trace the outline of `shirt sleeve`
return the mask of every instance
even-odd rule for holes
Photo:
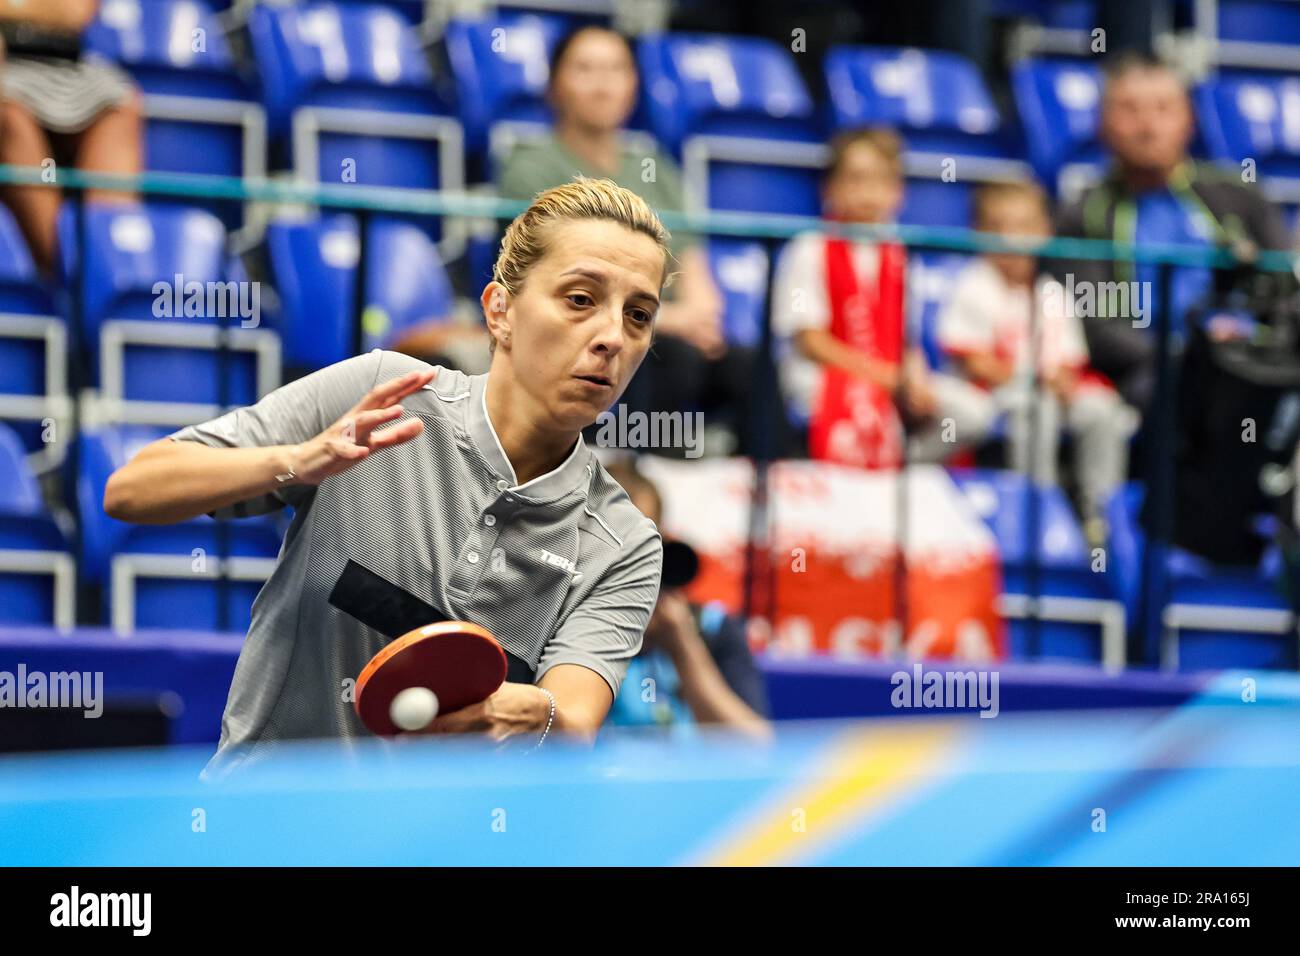
[[[649,531],[629,550],[627,555],[609,568],[589,595],[571,611],[547,644],[538,666],[536,677],[539,681],[549,669],[559,664],[578,664],[596,672],[609,684],[613,697],[617,697],[630,660],[639,653],[645,631],[658,599],[662,568],[662,546],[660,533],[650,524]]]
[[[988,298],[992,291],[981,282],[977,263],[961,273],[940,313],[937,326],[937,339],[944,352],[956,355],[991,352],[995,347],[995,331],[987,315]]]
[[[267,395],[254,405],[240,408],[203,423],[186,427],[168,436],[174,441],[191,441],[211,447],[244,448],[296,444],[314,437],[345,414],[378,381],[386,356],[395,354],[376,351],[342,361],[283,386]],[[236,503],[212,513],[219,518],[244,517],[271,512],[287,504],[296,505],[315,489],[294,485],[260,497]],[[407,369],[392,372],[394,377]]]
[[[793,238],[779,256],[774,280],[772,310],[773,330],[779,338],[790,339],[799,331],[813,329],[826,329],[830,327],[830,311],[827,296],[824,263],[824,244],[817,234],[805,234]]]

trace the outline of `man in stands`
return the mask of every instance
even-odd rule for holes
[[[1108,176],[1060,212],[1057,234],[1141,245],[1164,243],[1243,246],[1270,249],[1287,248],[1287,238],[1280,215],[1253,187],[1245,184],[1239,175],[1192,161],[1187,152],[1194,133],[1193,109],[1185,85],[1173,69],[1151,58],[1124,54],[1107,69],[1101,109],[1100,135],[1114,162]],[[1156,362],[1154,324],[1163,313],[1156,264],[1093,260],[1062,264],[1062,279],[1071,278],[1068,288],[1097,290],[1099,282],[1138,282],[1140,315],[1131,296],[1124,315],[1094,314],[1113,310],[1104,307],[1080,310],[1093,366],[1110,378],[1128,403],[1144,410],[1152,399]],[[1213,274],[1208,268],[1176,267],[1171,281],[1170,331],[1180,335],[1187,311],[1206,300],[1213,290]],[[1096,305],[1107,305],[1104,296],[1096,295]]]

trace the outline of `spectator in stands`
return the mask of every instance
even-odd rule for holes
[[[665,581],[645,633],[641,652],[633,659],[608,719],[614,726],[715,725],[763,738],[770,735],[765,686],[749,648],[743,620],[712,604],[701,607],[689,601],[682,588],[671,583],[672,570],[667,549],[664,567]],[[662,499],[657,486],[628,459],[607,463],[606,470],[628,493],[634,505],[657,525],[662,521]]]
[[[1127,441],[1136,424],[1134,413],[1103,378],[1088,369],[1088,355],[1081,327],[1061,283],[1040,273],[1037,259],[1027,255],[1001,253],[979,256],[961,273],[939,317],[939,343],[971,388],[954,410],[959,434],[982,427],[1004,413],[1008,415],[1010,459],[1014,470],[1033,474],[1038,482],[1055,483],[1061,421],[1074,439],[1073,464],[1085,529],[1091,541],[1104,542],[1103,505],[1127,475]],[[1048,238],[1051,226],[1047,197],[1035,182],[984,185],[975,195],[976,229],[1001,235]]]
[[[634,147],[624,139],[624,128],[636,105],[638,78],[633,50],[624,36],[603,27],[585,26],[559,41],[552,54],[548,99],[555,116],[553,136],[519,144],[501,167],[498,186],[501,195],[522,200],[579,175],[610,179],[640,195],[656,210],[682,210],[685,204],[680,172],[672,159],[657,150]],[[729,345],[722,335],[722,297],[713,282],[705,250],[694,238],[677,231],[673,238],[673,253],[680,266],[657,319],[656,342],[625,399],[629,407],[647,411],[699,410],[706,413],[706,426],[713,452],[744,452],[744,417],[754,360],[753,350]]]
[[[129,77],[111,64],[81,60],[80,33],[95,15],[98,0],[43,0],[35,4],[0,3],[0,30],[6,49],[3,71],[3,129],[0,133],[0,162],[56,170],[51,164],[69,164],[83,170],[132,175],[142,168],[141,112],[137,93]],[[61,198],[58,190],[48,186],[12,186],[4,189],[4,199],[18,220],[39,266],[48,271],[53,265],[56,242],[56,221]],[[124,200],[122,193],[91,190],[86,198],[102,201]]]
[[[929,374],[919,346],[904,348],[904,294],[906,255],[901,244],[854,241],[810,231],[791,240],[778,261],[773,298],[772,326],[786,353],[781,362],[782,387],[798,416],[807,419],[810,456],[872,468],[893,468],[902,462],[905,430],[913,435],[911,459],[938,460],[956,449],[959,438],[939,427],[946,409],[970,390],[952,378]],[[892,223],[904,199],[900,140],[893,131],[877,128],[841,132],[832,140],[830,162],[823,189],[825,218],[837,222],[875,224]]]
[[[1106,178],[1059,214],[1058,234],[1130,243],[1247,244],[1270,249],[1286,248],[1287,238],[1279,213],[1254,189],[1238,177],[1192,161],[1187,154],[1194,130],[1192,105],[1184,84],[1172,68],[1144,56],[1125,54],[1107,68],[1101,108],[1100,136],[1111,154],[1113,166]],[[1080,314],[1093,366],[1112,380],[1128,403],[1144,411],[1152,396],[1155,374],[1155,341],[1150,329],[1162,314],[1156,265],[1092,260],[1059,264],[1060,277],[1079,294]],[[1187,310],[1207,298],[1214,286],[1210,269],[1180,268],[1174,270],[1169,311],[1174,335],[1180,334]],[[1099,293],[1110,281],[1138,281],[1131,294],[1113,299]],[[1093,301],[1084,309],[1082,295],[1089,295]]]

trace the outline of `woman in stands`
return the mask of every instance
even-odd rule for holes
[[[625,128],[637,101],[638,77],[633,50],[625,37],[607,28],[586,25],[563,38],[552,51],[547,98],[555,118],[552,136],[519,144],[504,163],[497,178],[500,195],[526,201],[543,189],[569,181],[576,175],[608,178],[639,195],[655,210],[683,210],[684,197],[680,173],[672,159],[644,141],[634,144],[625,137]],[[672,250],[682,269],[659,316],[656,346],[627,402],[645,411],[704,410],[707,422],[722,426],[716,451],[744,451],[743,416],[748,400],[754,357],[752,350],[728,345],[722,331],[722,299],[713,281],[704,249],[690,237],[678,232]]]
[[[53,173],[63,163],[83,170],[119,174],[137,174],[142,168],[141,117],[138,96],[129,77],[111,64],[82,60],[80,33],[94,18],[98,0],[41,0],[37,3],[0,0],[0,36],[4,39],[3,94],[3,129],[0,133],[0,160],[8,164],[41,167]],[[48,272],[54,260],[60,191],[48,186],[11,186],[4,189],[4,198],[20,224],[39,267]],[[108,201],[125,199],[122,193],[91,190],[87,195],[92,200]]]
[[[350,684],[387,640],[331,603],[337,589],[360,573],[406,590],[452,619],[476,621],[496,634],[510,658],[510,678],[487,702],[437,717],[431,729],[541,742],[552,730],[593,737],[605,718],[656,604],[662,565],[661,537],[587,448],[580,433],[620,396],[649,349],[669,260],[666,231],[642,199],[608,181],[583,180],[545,191],[508,228],[491,282],[480,297],[494,352],[489,372],[473,377],[380,349],[334,365],[280,388],[257,403],[151,444],[108,480],[103,507],[113,518],[140,523],[179,523],[203,514],[248,515],[290,505],[296,510],[274,573],[257,598],[226,708],[216,766],[223,768],[270,753],[279,740],[364,734],[351,703]]]

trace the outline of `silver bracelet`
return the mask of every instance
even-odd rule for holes
[[[550,703],[550,711],[547,723],[542,735],[535,746],[530,750],[534,751],[540,748],[548,735],[553,723],[556,711],[556,701],[554,696],[548,689],[538,687],[548,698]]]
[[[295,481],[298,477],[294,465],[293,460],[296,455],[299,446],[296,446],[290,453],[289,460],[289,467],[287,472],[283,474],[277,474],[274,476],[277,484],[282,485],[291,481]]]

